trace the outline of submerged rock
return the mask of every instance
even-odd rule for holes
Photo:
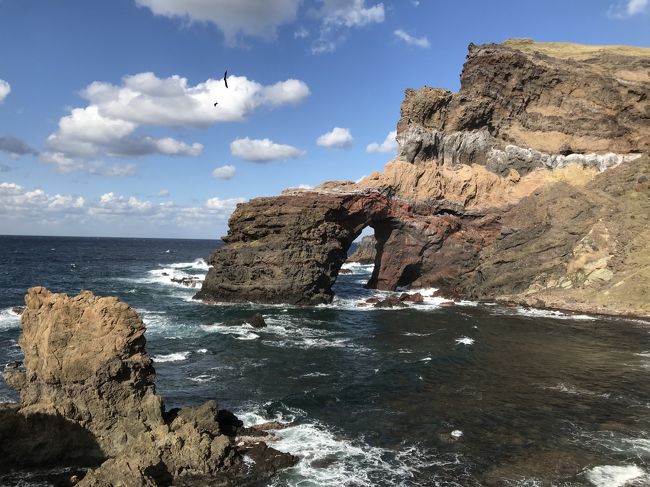
[[[256,313],[249,318],[243,319],[237,319],[227,320],[222,323],[225,326],[238,326],[249,325],[255,328],[262,328],[267,326],[266,322],[262,314]]]
[[[7,469],[60,466],[82,466],[92,469],[76,484],[82,486],[142,485],[185,485],[201,483],[220,485],[239,485],[258,480],[295,461],[293,457],[271,449],[262,450],[271,458],[253,465],[245,463],[233,440],[242,424],[233,414],[220,409],[214,400],[200,406],[166,411],[160,397],[156,395],[152,362],[145,349],[144,326],[139,316],[126,304],[113,297],[97,297],[87,290],[74,297],[53,293],[42,287],[30,288],[26,298],[27,306],[22,318],[20,345],[25,355],[24,367],[13,367],[5,371],[4,378],[8,385],[20,392],[21,404],[0,407],[0,474]]]

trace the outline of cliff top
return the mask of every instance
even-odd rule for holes
[[[604,55],[612,55],[650,58],[650,48],[642,47],[618,45],[592,45],[563,42],[538,42],[531,39],[525,39],[513,38],[505,41],[500,45],[523,52],[530,53],[538,52],[552,57],[564,59],[570,59],[581,61]]]

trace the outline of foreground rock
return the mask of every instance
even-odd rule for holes
[[[313,190],[290,190],[275,198],[258,198],[239,206],[231,217],[228,236],[210,258],[211,267],[197,298],[207,301],[253,301],[316,304],[332,301],[332,287],[351,245],[366,226],[374,227],[376,244],[375,266],[368,287],[386,290],[407,286],[440,288],[444,296],[494,299],[575,310],[650,315],[650,156],[650,76],[650,49],[588,46],[515,40],[499,45],[470,46],[458,93],[430,88],[407,90],[397,127],[398,157],[380,173],[374,173],[358,182],[327,182]]]
[[[8,385],[20,392],[21,403],[0,408],[0,473],[11,469],[59,466],[93,468],[86,473],[81,470],[79,486],[146,485],[241,485],[257,481],[294,462],[295,458],[269,448],[258,454],[260,462],[246,463],[233,440],[243,424],[232,414],[220,409],[214,400],[200,406],[166,411],[160,397],[155,394],[153,363],[145,350],[144,326],[138,315],[127,305],[112,297],[97,297],[87,290],[74,297],[52,293],[43,287],[29,289],[23,315],[20,345],[25,355],[24,368],[12,367],[5,371],[4,378]]]

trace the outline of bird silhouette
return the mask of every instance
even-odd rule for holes
[[[216,107],[218,103],[219,102],[215,102],[214,105]]]
[[[225,87],[228,88],[227,77],[227,72],[228,74],[227,69],[224,74],[224,79]]]

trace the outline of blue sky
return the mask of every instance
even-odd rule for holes
[[[226,233],[228,216],[236,203],[258,196],[275,195],[288,186],[315,185],[330,179],[357,179],[381,167],[395,155],[390,133],[395,129],[404,88],[427,85],[457,90],[468,43],[499,42],[511,37],[528,37],[536,40],[650,46],[650,5],[648,0],[445,1],[429,0],[219,0],[0,0],[0,234],[216,238]],[[227,68],[230,74],[228,90],[220,79]]]

